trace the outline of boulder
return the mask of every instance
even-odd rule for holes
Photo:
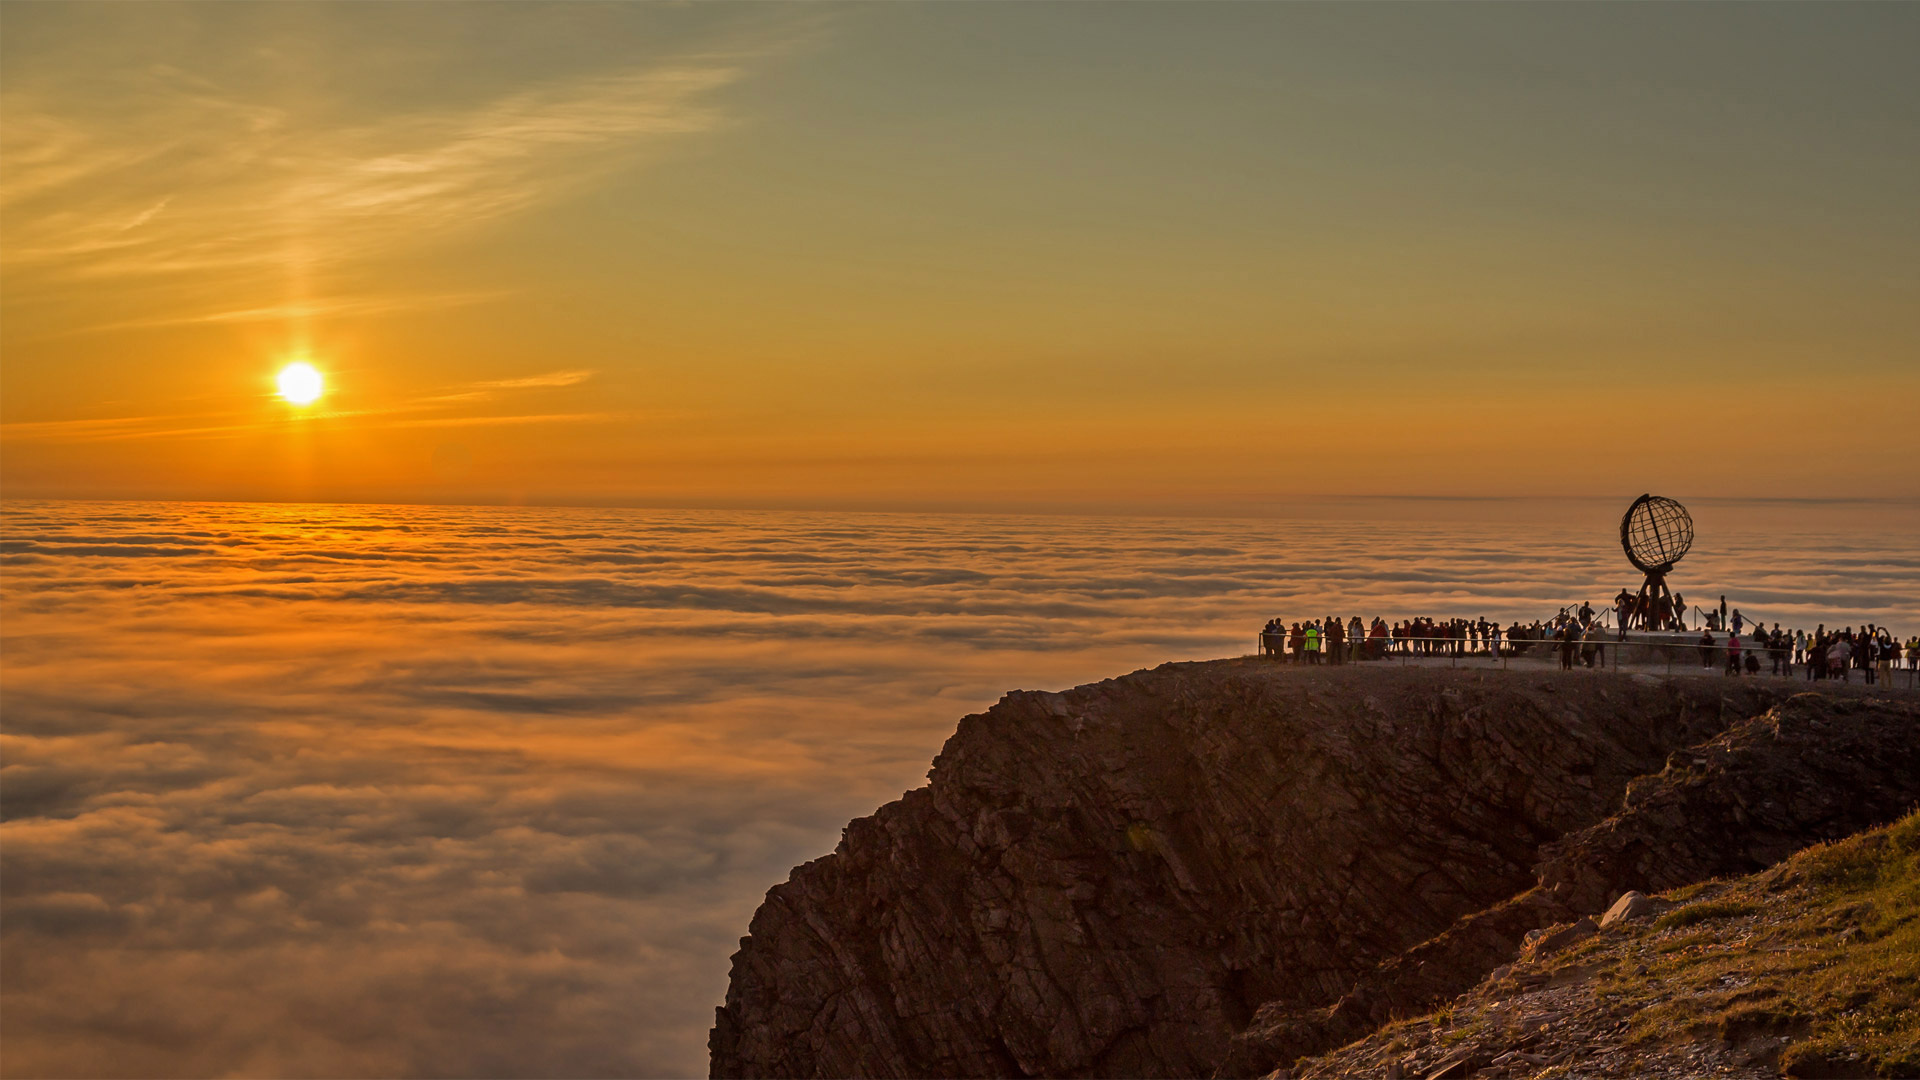
[[[1604,914],[1599,923],[1600,929],[1608,929],[1631,920],[1654,917],[1672,908],[1672,903],[1649,896],[1634,890],[1629,890],[1616,899]]]

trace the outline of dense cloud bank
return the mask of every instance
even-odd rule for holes
[[[843,823],[916,784],[955,720],[1014,687],[1060,687],[1167,660],[1242,653],[1266,617],[1361,613],[1534,617],[1586,598],[1599,602],[1629,579],[1598,508],[1591,520],[1311,522],[140,504],[12,504],[0,532],[4,715],[0,863],[0,1068],[10,1075],[685,1075],[705,1072],[704,1033],[724,989],[728,956],[765,889],[833,844]],[[1907,525],[1837,534],[1721,533],[1703,519],[1702,542],[1675,582],[1697,600],[1728,591],[1756,618],[1920,626],[1920,551]]]

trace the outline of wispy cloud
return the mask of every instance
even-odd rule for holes
[[[576,369],[551,372],[534,376],[487,381],[474,384],[480,389],[522,389],[572,386],[585,381],[597,373],[591,369]]]
[[[552,372],[540,375],[477,382],[460,389],[420,399],[417,404],[425,406],[445,406],[460,403],[490,400],[500,391],[554,389],[576,385],[593,377],[597,372],[591,369],[579,369]]]
[[[499,290],[450,293],[394,293],[377,296],[341,296],[228,310],[103,323],[77,328],[71,333],[92,333],[137,328],[215,324],[232,324],[266,322],[298,322],[334,316],[360,316],[470,305],[500,299],[509,294]]]
[[[416,414],[449,411],[525,391],[556,389],[579,385],[597,374],[593,369],[572,369],[522,377],[475,382],[460,390],[417,398],[381,408],[321,410],[316,416],[323,419],[352,418],[363,424],[386,428],[516,426],[536,424],[599,423],[622,419],[619,414],[600,412],[554,412],[489,415],[422,416]],[[208,412],[0,423],[0,442],[95,443],[155,439],[230,437],[288,424],[289,417],[262,418],[257,409]]]
[[[395,421],[385,425],[392,427],[458,427],[481,426],[512,426],[532,424],[559,423],[608,422],[621,418],[615,413],[564,413],[557,414],[497,415],[433,418]]]
[[[129,115],[95,103],[89,113],[67,97],[9,91],[0,101],[8,120],[0,132],[0,152],[8,163],[0,188],[7,229],[3,258],[15,286],[195,274],[238,279],[270,267],[285,271],[269,280],[306,279],[530,210],[680,139],[718,129],[729,121],[713,95],[743,76],[739,56],[686,60],[526,89],[465,110],[423,111],[335,129],[281,107],[239,100],[172,71],[138,77],[139,104]],[[445,304],[445,296],[367,297],[291,297],[283,303],[189,312],[172,321],[233,322],[300,315],[390,310],[400,304]]]

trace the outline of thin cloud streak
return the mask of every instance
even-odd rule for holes
[[[231,436],[284,428],[304,420],[287,417],[241,419],[252,414],[225,412],[19,422],[0,425],[0,442],[100,443],[152,439]],[[513,426],[550,423],[600,423],[630,418],[623,414],[600,412],[543,413],[441,417],[402,420],[382,420],[393,415],[440,410],[497,399],[504,392],[555,389],[578,385],[596,374],[590,369],[576,369],[519,378],[472,383],[474,389],[427,397],[384,409],[339,410],[323,409],[307,419],[333,420],[355,418],[380,428]],[[182,421],[221,419],[233,422],[180,426]]]
[[[3,258],[15,290],[96,287],[101,279],[138,280],[190,273],[225,281],[273,267],[313,279],[330,271],[485,226],[580,189],[677,141],[721,129],[730,122],[713,95],[744,77],[742,56],[696,58],[528,89],[468,110],[415,113],[334,131],[284,108],[241,101],[173,74],[145,74],[138,105],[128,111],[75,114],[71,103],[34,92],[8,92],[0,102],[9,120],[0,133],[0,153],[9,162],[0,192],[9,227]],[[474,301],[471,295],[368,297],[336,295],[119,323],[115,326],[235,322],[391,311]]]
[[[400,428],[417,427],[448,427],[503,426],[554,423],[600,423],[617,421],[625,418],[619,413],[560,413],[436,418],[388,422],[383,426]]]
[[[501,289],[453,293],[423,294],[392,294],[380,296],[338,296],[324,299],[190,315],[121,321],[74,328],[61,335],[96,333],[141,328],[267,322],[295,322],[342,316],[359,317],[464,306],[498,300],[510,295]]]
[[[597,372],[591,369],[577,369],[552,372],[535,376],[478,382],[474,386],[484,389],[515,389],[561,387],[576,385],[593,377]]]

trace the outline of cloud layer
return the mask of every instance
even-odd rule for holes
[[[1016,687],[1059,687],[1163,661],[1244,653],[1264,618],[1341,612],[1528,617],[1617,590],[1629,573],[1604,532],[1562,521],[1225,521],[197,504],[10,504],[0,542],[5,667],[0,1028],[6,1075],[703,1075],[704,1038],[735,941],[765,889],[833,844],[843,823],[915,784],[956,719]],[[1722,529],[1682,566],[1684,592],[1727,593],[1755,617],[1920,627],[1920,551],[1905,527],[1824,535]]]
[[[741,75],[734,63],[676,62],[523,91],[468,109],[424,112],[339,128],[322,128],[285,108],[238,99],[199,79],[162,68],[149,72],[142,110],[135,115],[71,117],[28,92],[8,95],[9,179],[0,189],[0,204],[11,210],[8,262],[88,278],[261,267],[319,269],[516,213],[562,193],[665,138],[712,130],[723,120],[706,98]],[[58,203],[41,208],[36,201],[56,194]],[[274,310],[252,313],[263,318],[285,315]]]

